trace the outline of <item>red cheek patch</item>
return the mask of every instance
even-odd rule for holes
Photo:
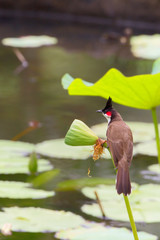
[[[106,115],[109,117],[111,117],[111,112],[109,110],[107,113],[106,111]]]

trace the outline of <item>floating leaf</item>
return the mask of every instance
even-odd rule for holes
[[[116,240],[125,240],[123,239],[129,240],[133,240],[133,233],[127,229],[125,228],[107,227],[101,224],[97,223],[87,224],[87,225],[79,227],[74,229],[70,229],[58,232],[55,236],[56,238],[68,240],[85,240],[83,239],[92,240],[98,240],[96,239],[104,240],[108,239],[109,240],[111,239]],[[139,239],[144,240],[157,240],[158,238],[157,236],[144,232],[138,232]]]
[[[44,184],[45,184],[51,180],[59,174],[60,170],[58,169],[53,169],[53,170],[42,173],[36,177],[32,180],[32,184],[36,187],[38,187]]]
[[[8,222],[12,224],[12,231],[19,232],[19,231],[28,232],[53,232],[70,228],[74,228],[79,226],[85,223],[85,221],[82,217],[77,215],[70,212],[60,211],[51,210],[47,209],[30,207],[26,208],[13,207],[9,208],[3,208],[4,212],[0,212],[0,229],[4,223]]]
[[[131,184],[135,187],[132,191],[132,193],[129,197],[130,202],[132,210],[134,214],[134,217],[135,221],[140,222],[152,223],[153,222],[160,222],[160,214],[159,216],[160,208],[160,187],[159,185],[149,184],[138,186],[139,185],[135,185]],[[92,188],[87,187],[81,190],[88,197],[95,199],[94,192],[96,190],[101,200],[103,208],[105,213],[108,218],[120,221],[129,221],[128,216],[125,205],[122,195],[117,195],[115,188],[115,186],[98,186],[100,187]],[[86,213],[97,217],[101,217],[102,215],[100,210],[98,204],[94,204],[90,205],[86,204],[82,207],[82,211]]]
[[[57,187],[57,190],[62,191],[78,190],[84,187],[88,186],[92,187],[100,184],[104,184],[109,185],[114,184],[115,180],[113,179],[100,178],[96,178],[92,177],[93,178],[87,178],[73,179],[64,181],[59,183]]]
[[[84,146],[93,145],[97,142],[96,141],[98,138],[92,130],[83,122],[79,120],[75,119],[71,125],[65,137],[65,142],[67,145],[76,146]]]
[[[160,34],[156,34],[152,35],[145,35],[135,36],[131,37],[130,43],[131,45],[131,50],[134,56],[146,59],[156,59],[160,57]]]
[[[9,174],[22,173],[29,174],[29,171],[28,166],[30,158],[28,157],[17,157],[13,156],[15,157],[10,157],[8,158],[4,157],[0,157],[0,173],[3,174]],[[53,169],[53,167],[48,160],[40,159],[37,161],[39,162],[39,166],[38,171],[40,172],[47,171]]]
[[[159,164],[154,164],[152,165],[151,165],[148,167],[149,171],[153,172],[157,174],[160,174],[160,168]]]
[[[129,127],[131,128],[133,136],[134,143],[147,141],[149,140],[153,140],[155,137],[155,132],[153,123],[135,122],[126,122]],[[91,127],[91,128],[95,133],[97,136],[105,139],[106,138],[107,122],[99,124],[98,124]],[[160,123],[159,125],[159,132],[160,130]]]
[[[157,151],[156,142],[154,141],[150,141],[148,142],[137,144],[134,148],[134,150],[135,154],[139,154],[153,156],[157,156]]]
[[[6,38],[2,40],[2,44],[6,46],[14,47],[25,48],[32,48],[39,47],[43,46],[56,44],[58,41],[55,37],[45,36],[47,35],[43,35],[41,36],[24,36],[16,38]]]
[[[32,185],[28,183],[21,182],[7,181],[0,181],[0,198],[4,198],[19,199],[27,199],[29,198],[34,199],[38,199],[50,197],[54,196],[54,192],[52,191],[48,191],[36,189],[31,189]]]
[[[37,144],[36,151],[38,153],[46,156],[60,158],[82,159],[86,159],[90,156],[93,149],[92,147],[88,146],[82,146],[84,147],[79,146],[73,147],[69,146],[64,143],[64,139],[54,139],[56,140],[51,140],[45,141],[41,143]]]
[[[110,69],[101,79],[91,86],[86,85],[82,79],[78,78],[74,79],[68,87],[68,91],[70,95],[81,95],[96,96],[100,96],[108,99],[109,96],[111,96],[114,102],[127,106],[136,108],[145,109],[151,109],[156,106],[160,105],[160,96],[159,92],[160,86],[160,73],[155,74],[135,75],[137,76],[128,77],[124,76],[121,72],[116,69]],[[68,83],[68,78],[66,80],[64,75],[63,80],[63,86],[67,80]]]
[[[45,141],[41,143],[37,144],[36,148],[36,152],[40,154],[45,156],[58,158],[77,159],[86,159],[92,156],[93,154],[93,146],[71,146],[67,145],[64,143],[64,139],[54,139],[56,140],[51,140]],[[101,157],[110,158],[108,151],[106,150],[104,155]]]
[[[9,155],[7,156],[20,155],[24,155],[32,153],[34,151],[35,145],[30,143],[23,142],[17,141],[4,140],[0,140],[0,156],[5,155],[5,156]]]

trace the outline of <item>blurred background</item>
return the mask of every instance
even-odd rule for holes
[[[160,26],[159,1],[124,1],[84,0],[80,1],[76,0],[70,1],[22,1],[0,0],[0,39],[11,37],[18,37],[30,35],[47,35],[57,38],[58,43],[52,46],[34,48],[28,47],[19,49],[29,64],[27,68],[16,70],[21,63],[14,52],[14,48],[9,46],[0,46],[0,57],[1,61],[0,68],[1,72],[0,79],[0,99],[1,121],[0,128],[1,138],[9,139],[25,128],[30,120],[36,120],[42,123],[43,127],[39,129],[36,133],[31,133],[23,139],[29,141],[40,141],[53,138],[63,137],[69,125],[75,117],[80,118],[85,121],[90,125],[102,121],[101,116],[97,116],[95,111],[104,105],[105,100],[99,98],[70,96],[62,89],[61,82],[61,78],[66,72],[70,73],[73,77],[80,77],[88,81],[95,82],[107,72],[112,67],[116,67],[123,73],[128,76],[139,74],[150,73],[154,59],[136,58],[131,50],[130,39],[133,35],[148,34],[154,34],[160,32]],[[151,118],[147,111],[140,111],[121,107],[121,111],[126,120],[151,121]]]
[[[116,68],[127,76],[151,73],[154,60],[160,56],[160,39],[154,41],[154,36],[160,33],[160,0],[138,0],[130,1],[123,0],[119,1],[115,0],[44,0],[15,0],[0,0],[0,120],[0,139],[10,140],[20,132],[27,128],[31,121],[36,121],[42,126],[22,137],[20,141],[35,143],[64,137],[70,125],[75,118],[80,119],[90,126],[104,122],[103,116],[97,115],[96,110],[104,107],[106,100],[99,97],[75,96],[69,96],[67,91],[62,88],[61,81],[62,76],[67,73],[74,77],[79,77],[87,81],[96,82],[111,68]],[[94,163],[90,157],[87,161],[78,160],[74,161],[70,159],[64,160],[48,157],[49,161],[57,168],[61,169],[61,173],[58,179],[50,182],[43,188],[51,190],[59,182],[63,180],[82,178],[87,176],[88,167],[91,167],[91,176],[96,177],[110,177],[114,179],[115,175],[112,163],[103,161]],[[80,213],[79,206],[89,200],[76,190],[72,195],[67,192],[63,193],[58,192],[54,199],[21,201],[17,200],[2,201],[2,207],[18,205],[23,206],[40,206],[52,209],[62,209]],[[152,122],[152,117],[150,111],[130,108],[114,104],[115,108],[122,114],[124,121]],[[142,156],[137,155],[131,170],[132,180],[141,183],[148,183],[141,173],[142,170],[146,170],[149,164],[158,162],[156,157]],[[53,234],[14,233],[10,239],[53,239]],[[137,228],[160,236],[158,224],[141,224]],[[23,174],[7,175],[1,175],[1,179],[28,181],[28,175]],[[138,49],[133,47],[131,38],[143,35],[153,36],[153,40],[146,40],[142,43],[137,40]],[[52,44],[45,43],[38,39],[33,47],[33,36],[48,36],[57,40]],[[32,38],[22,46],[21,41],[21,36],[29,36]],[[17,38],[16,43],[12,39],[10,43],[5,43],[5,38]],[[84,218],[92,220],[96,220],[81,213]],[[116,222],[115,226],[123,225],[129,227],[129,224],[120,224]],[[160,116],[160,111],[158,107],[158,119]]]

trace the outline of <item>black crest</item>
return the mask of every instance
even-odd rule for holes
[[[106,105],[104,109],[102,109],[102,112],[106,112],[107,110],[111,110],[112,108],[112,100],[109,96],[109,100],[108,98]]]

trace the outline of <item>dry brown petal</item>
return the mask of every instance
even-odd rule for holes
[[[99,138],[96,140],[96,144],[94,146],[93,160],[95,161],[99,159],[103,153],[104,151],[104,146],[103,146],[106,141],[107,140],[103,140]]]

